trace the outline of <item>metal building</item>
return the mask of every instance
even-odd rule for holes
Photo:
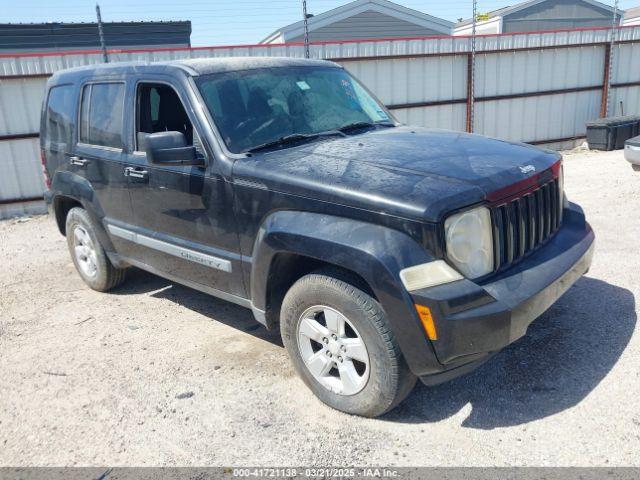
[[[640,25],[640,6],[630,8],[625,11],[622,23],[623,27],[624,26]]]
[[[613,13],[613,7],[594,0],[531,0],[480,15],[476,24],[476,34],[493,34],[583,28],[609,27],[612,23]],[[456,24],[454,28],[454,35],[471,35],[472,25],[472,19],[465,19]],[[618,10],[616,23],[619,24],[623,11]]]
[[[453,23],[394,3],[387,0],[355,0],[345,5],[308,18],[309,37],[311,41],[318,42],[375,38],[393,38],[423,36],[446,35],[452,35]],[[303,20],[280,28],[264,39],[259,43],[268,44],[302,42],[304,37]]]
[[[97,23],[59,23],[32,23],[0,24],[0,52],[15,52],[52,51],[79,50],[100,48],[100,42]],[[102,22],[106,45],[110,48],[138,48],[161,47],[173,48],[190,46],[191,21],[168,21],[166,22]]]

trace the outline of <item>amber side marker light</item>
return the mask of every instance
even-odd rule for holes
[[[425,306],[417,304],[414,304],[417,312],[420,318],[424,329],[427,335],[430,340],[437,340],[437,334],[434,321],[431,312],[429,308]]]

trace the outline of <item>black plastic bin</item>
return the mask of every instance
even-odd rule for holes
[[[624,148],[624,142],[640,133],[640,116],[628,116],[610,117],[600,119],[586,123],[587,131],[587,141],[590,149],[607,151],[611,150]]]

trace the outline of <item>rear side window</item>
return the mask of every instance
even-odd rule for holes
[[[72,119],[74,110],[74,89],[72,85],[55,86],[50,90],[47,102],[45,132],[45,139],[53,143],[58,143],[71,144]]]
[[[122,133],[123,125],[124,83],[97,83],[84,86],[82,95],[80,115],[80,131],[79,140],[83,143],[94,145],[118,148],[123,148],[123,137]]]

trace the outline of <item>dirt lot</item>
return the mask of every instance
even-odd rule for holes
[[[634,173],[619,152],[566,155],[565,174],[569,198],[582,204],[598,236],[593,269],[529,329],[529,334],[473,374],[433,389],[420,385],[400,408],[378,420],[362,419],[333,411],[315,399],[293,372],[277,334],[267,332],[252,320],[251,312],[140,271],[132,271],[127,284],[108,295],[88,290],[75,272],[64,241],[50,218],[0,221],[0,465],[387,465],[640,465],[640,336],[636,328],[640,282],[640,173]]]

